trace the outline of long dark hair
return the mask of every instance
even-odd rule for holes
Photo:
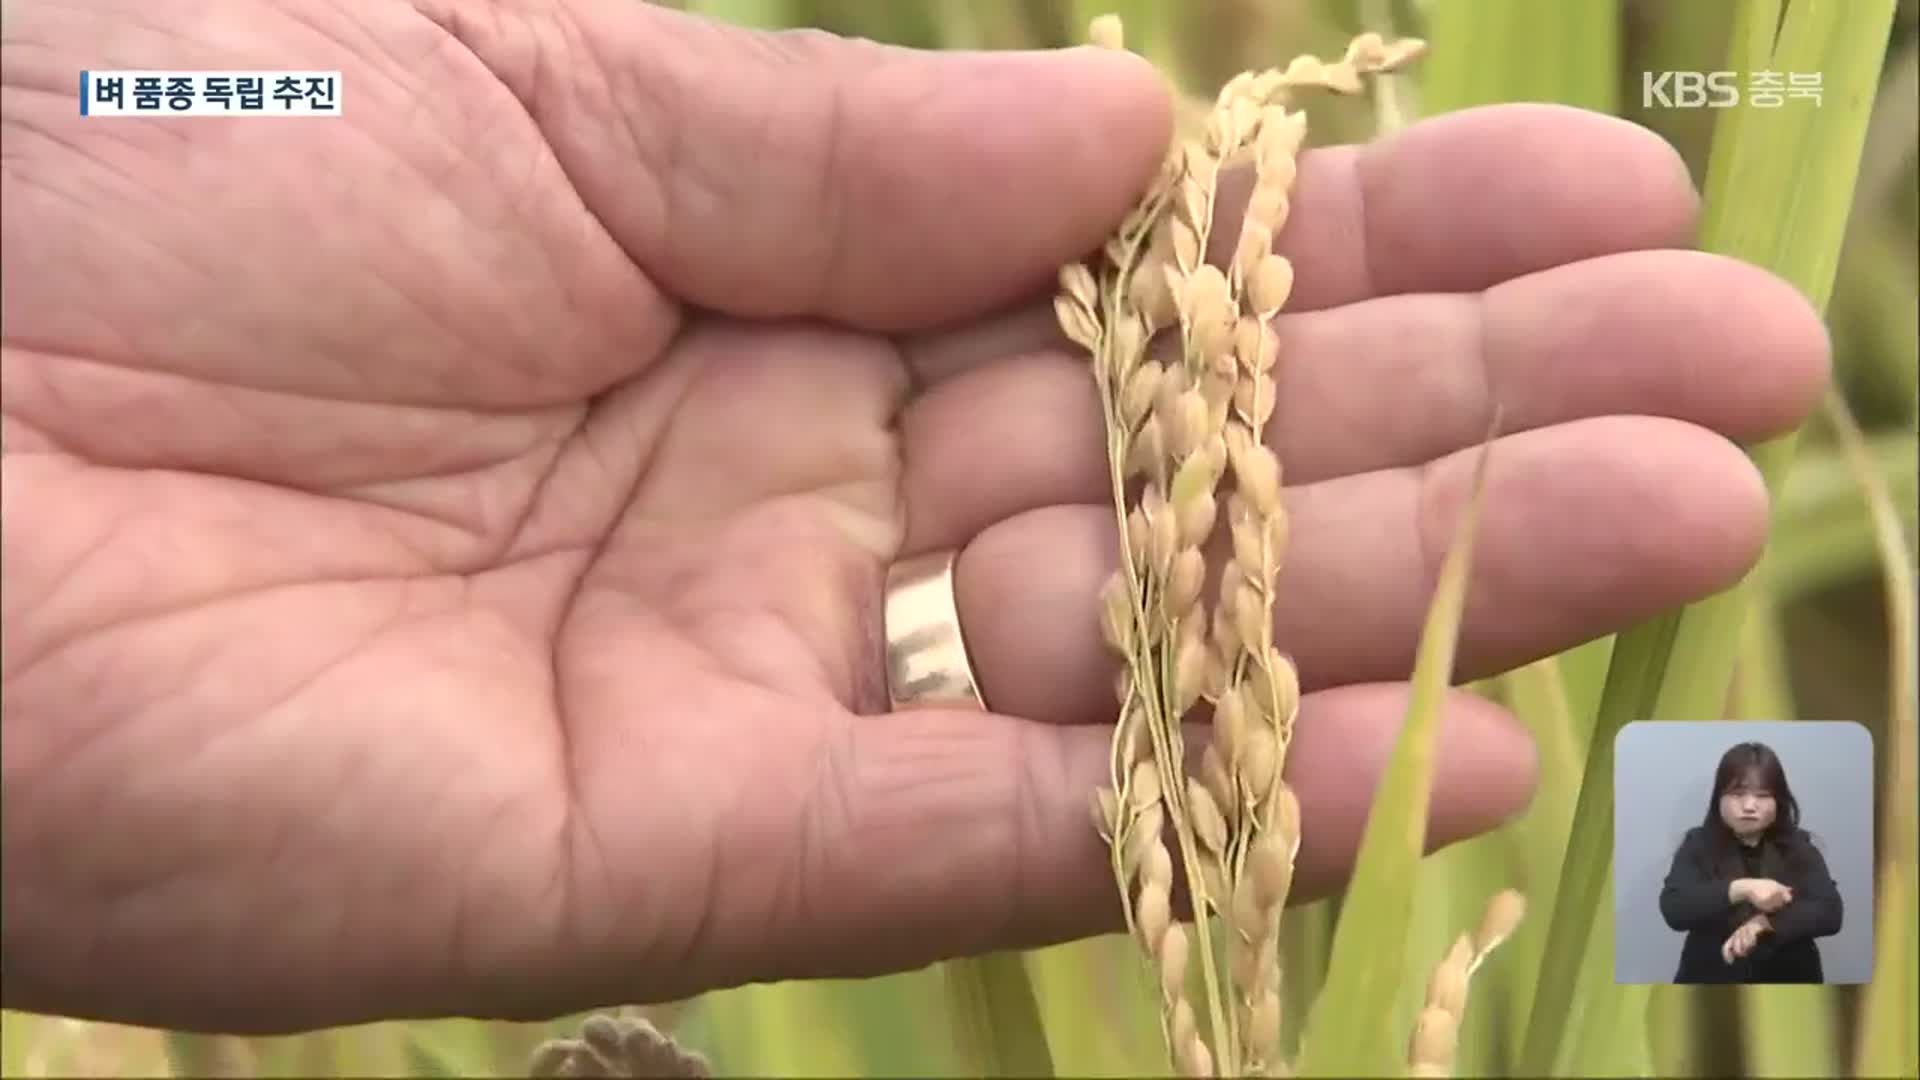
[[[1749,741],[1730,747],[1720,759],[1708,799],[1703,827],[1719,859],[1732,860],[1739,841],[1721,816],[1719,805],[1721,797],[1742,784],[1763,789],[1773,797],[1776,809],[1774,818],[1763,834],[1763,842],[1773,844],[1789,856],[1797,855],[1806,837],[1800,826],[1800,810],[1779,757],[1772,748],[1761,742]]]

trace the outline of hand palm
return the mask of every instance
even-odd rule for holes
[[[1106,156],[1076,164],[1013,135],[966,142],[973,114],[924,101],[929,69],[804,39],[787,52],[841,72],[840,92],[776,93],[798,69],[659,13],[582,9],[572,16],[318,5],[298,18],[233,12],[168,45],[169,67],[341,67],[345,122],[72,124],[59,99],[8,100],[5,482],[17,514],[6,538],[6,837],[8,869],[9,970],[58,1006],[153,1021],[275,1026],[405,1012],[535,1013],[785,974],[875,970],[1111,924],[1113,904],[1079,806],[1102,767],[1098,729],[967,714],[881,717],[879,584],[902,551],[967,546],[961,602],[995,708],[1045,721],[1101,720],[1104,677],[1084,598],[1105,570],[1086,382],[1021,312],[933,332],[1045,287],[1050,266],[1096,243],[1154,165],[1165,110],[1124,72],[1071,84],[1117,95],[1050,141],[1107,131]],[[1716,583],[1750,562],[1752,537],[1731,526],[1716,548],[1673,567],[1616,557],[1657,582],[1626,602],[1530,615],[1467,646],[1482,667],[1524,660]],[[26,10],[8,26],[9,77],[69,86],[67,66],[136,66],[145,33],[91,14]],[[1374,440],[1297,456],[1308,500],[1369,511],[1369,478],[1455,450],[1445,433],[1397,451]],[[1819,364],[1800,349],[1744,400],[1643,403],[1726,431],[1777,427],[1803,408]],[[1324,631],[1318,689],[1391,676],[1405,641],[1371,648]],[[757,76],[731,104],[694,100],[690,72],[653,34]],[[919,104],[918,142],[886,149],[879,119],[848,119],[851,71],[874,102]],[[1309,709],[1388,733],[1398,698],[1325,688]],[[1416,289],[1373,280],[1347,297],[1326,236],[1319,262],[1301,253],[1303,303],[1323,267],[1323,306]],[[1006,169],[1039,170],[1064,196],[1009,210],[978,190]],[[1509,813],[1529,781],[1508,775],[1504,793],[1450,814],[1455,836]],[[1514,768],[1508,747],[1450,767],[1467,787]],[[1565,260],[1508,253],[1465,292]],[[175,981],[165,1005],[112,975],[158,966]],[[1423,604],[1416,575],[1382,593],[1392,621]],[[1707,443],[1686,444],[1705,472],[1751,506]],[[1326,795],[1324,819],[1349,832],[1364,800]],[[1310,888],[1336,877],[1344,847],[1322,839]],[[1328,777],[1373,767],[1327,742]],[[1575,451],[1538,445],[1542,469]]]

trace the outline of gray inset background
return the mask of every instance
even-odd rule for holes
[[[1674,851],[1688,829],[1702,824],[1718,759],[1733,745],[1747,741],[1765,742],[1778,754],[1801,811],[1801,826],[1811,832],[1845,903],[1842,931],[1818,942],[1827,983],[1866,983],[1872,973],[1874,766],[1871,734],[1863,725],[1845,722],[1636,722],[1623,727],[1616,740],[1614,853],[1616,981],[1622,983],[1671,983],[1685,935],[1668,928],[1658,909],[1658,897]]]

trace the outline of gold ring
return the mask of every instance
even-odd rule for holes
[[[968,657],[958,615],[954,581],[955,550],[935,552],[897,562],[888,571],[884,609],[886,649],[886,677],[890,704],[894,710],[917,708],[986,708]]]

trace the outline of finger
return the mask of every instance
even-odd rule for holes
[[[813,32],[754,32],[628,0],[580,0],[567,6],[508,1],[509,16],[473,17],[463,0],[434,0],[428,7],[524,101],[583,200],[638,264],[682,299],[742,316],[816,315],[876,329],[905,329],[971,315],[1044,285],[1060,264],[1096,247],[1158,170],[1170,131],[1171,103],[1157,74],[1137,55],[1097,49],[1018,53],[919,52]]]
[[[1743,441],[1788,431],[1816,404],[1828,378],[1830,349],[1820,316],[1791,285],[1746,263],[1702,253],[1669,251],[1621,254],[1531,274],[1474,296],[1409,295],[1276,320],[1281,342],[1276,411],[1267,431],[1292,484],[1424,462],[1479,442],[1497,404],[1505,431],[1522,431],[1595,415],[1644,414],[1689,421]],[[1025,355],[960,375],[917,397],[903,413],[909,549],[957,546],[991,524],[1020,512],[1059,503],[1099,501],[1110,489],[1103,414],[1085,361],[1062,350]]]
[[[988,714],[911,712],[860,719],[821,770],[834,784],[824,803],[795,895],[807,906],[768,930],[789,938],[791,975],[846,976],[915,967],[950,956],[1011,947],[1032,947],[1122,927],[1117,885],[1089,812],[1092,791],[1106,781],[1110,726],[1057,727]],[[1408,705],[1405,685],[1346,687],[1304,699],[1289,768],[1307,823],[1296,872],[1295,899],[1313,899],[1336,889],[1350,871],[1372,797]],[[1489,830],[1525,808],[1535,784],[1535,757],[1527,733],[1504,710],[1478,697],[1456,692],[1445,703],[1428,835],[1430,849]],[[796,943],[789,927],[808,928]]]
[[[1616,252],[1691,245],[1699,203],[1684,162],[1669,144],[1645,128],[1603,114],[1551,104],[1510,104],[1471,109],[1430,118],[1371,143],[1311,150],[1301,160],[1291,210],[1275,246],[1295,262],[1297,276],[1288,311],[1318,310],[1380,296],[1414,292],[1473,292],[1533,271]],[[960,337],[932,333],[909,350],[938,358],[948,371],[1000,354],[966,346],[1042,348],[1059,339],[1056,328],[1025,316],[1032,336],[990,335],[971,327]],[[1239,170],[1224,178],[1215,259],[1223,259],[1235,239],[1251,179]]]
[[[1691,245],[1699,203],[1684,161],[1668,143],[1644,127],[1600,113],[1551,104],[1514,104],[1442,114],[1380,142],[1328,149],[1322,162],[1303,164],[1292,209],[1275,247],[1297,263],[1297,282],[1287,304],[1291,311],[1310,311],[1403,292],[1474,292],[1524,274],[1614,252]],[[1225,205],[1243,207],[1252,176],[1239,172]],[[1231,229],[1215,230],[1224,258],[1238,233],[1236,215]]]
[[[1734,583],[1759,557],[1767,524],[1766,492],[1750,462],[1734,445],[1695,426],[1648,418],[1602,418],[1506,437],[1494,449],[1459,649],[1457,678],[1468,681],[1557,652]],[[1291,539],[1277,586],[1276,637],[1310,687],[1406,677],[1446,545],[1470,490],[1477,447],[1423,468],[1371,473],[1288,490]],[[1096,629],[1097,593],[1117,566],[1115,513],[1106,506],[1064,506],[1023,514],[984,531],[960,555],[955,584],[975,666],[989,701],[1004,712],[1058,721],[1110,718],[1112,660]],[[1208,562],[1218,568],[1229,555],[1215,549]]]

